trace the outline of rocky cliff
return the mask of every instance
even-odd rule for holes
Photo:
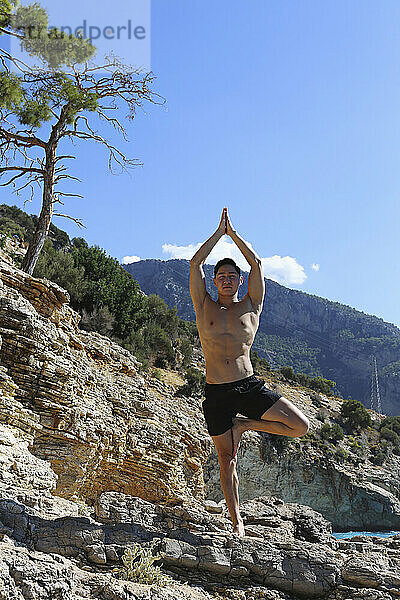
[[[320,375],[336,382],[342,397],[358,399],[367,407],[377,409],[377,405],[371,407],[372,354],[376,357],[383,413],[389,415],[400,415],[400,330],[394,325],[345,305],[299,291],[287,288],[269,279],[265,279],[266,291],[264,305],[260,320],[260,325],[253,347],[262,356],[268,360],[273,368],[281,366],[292,366],[296,372],[303,372],[309,375]],[[149,259],[123,266],[139,283],[145,294],[155,293],[162,297],[171,308],[176,305],[179,317],[194,321],[195,315],[189,292],[190,261],[177,259],[164,261]],[[213,266],[205,264],[203,268],[205,274],[207,289],[212,297],[216,299],[215,287],[212,281]],[[243,272],[244,281],[239,290],[239,300],[247,291],[248,273]]]
[[[20,271],[1,252],[0,261],[0,599],[120,600],[125,599],[210,598],[298,600],[308,598],[339,600],[370,598],[386,600],[400,596],[400,536],[389,538],[364,537],[351,541],[336,541],[331,535],[332,525],[353,528],[400,528],[398,457],[390,456],[382,467],[374,467],[367,459],[358,469],[349,449],[349,460],[339,461],[334,451],[311,435],[296,439],[279,451],[270,437],[252,432],[244,435],[239,460],[246,537],[242,540],[232,537],[230,521],[219,490],[216,458],[200,408],[201,399],[174,395],[182,381],[179,374],[161,370],[162,382],[145,373],[132,355],[104,336],[79,330],[79,317],[68,304],[68,293],[49,281],[36,279]],[[154,541],[164,556],[162,566],[176,582],[164,588],[115,579],[113,569],[120,566],[124,550],[136,541],[146,548]],[[308,390],[271,380],[270,386],[281,386],[282,392],[304,411],[315,433],[322,424],[316,415],[323,405],[328,419],[334,419],[341,400],[313,396]]]

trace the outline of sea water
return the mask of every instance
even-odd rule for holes
[[[379,532],[359,531],[351,531],[347,532],[332,532],[332,536],[338,539],[344,539],[349,538],[360,535],[371,536],[384,537],[388,537],[400,534],[400,531]]]

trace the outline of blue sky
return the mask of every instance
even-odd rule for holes
[[[217,229],[223,205],[228,207],[233,225],[263,259],[264,275],[289,287],[334,300],[400,325],[399,281],[400,153],[400,4],[396,1],[253,0],[247,4],[237,1],[153,0],[151,4],[151,67],[157,78],[153,88],[167,100],[165,106],[147,106],[127,127],[129,143],[118,142],[121,148],[144,164],[129,175],[112,175],[107,172],[107,155],[104,149],[88,142],[75,147],[77,159],[71,162],[71,173],[83,181],[67,188],[85,197],[66,199],[61,211],[83,220],[87,229],[80,229],[71,220],[55,217],[53,222],[73,237],[82,236],[122,261],[124,257],[157,258],[188,258]],[[221,239],[207,262],[214,263],[223,256],[230,255],[249,268],[230,238]],[[69,16],[76,23],[92,16],[98,3],[90,0],[84,5],[74,0],[68,3]],[[24,207],[22,199],[1,188],[0,200],[37,214],[40,209],[39,197]],[[65,8],[44,1],[53,24],[65,21]],[[132,45],[114,42],[114,51],[131,63],[136,60]],[[132,2],[118,2],[118,20],[133,17]],[[99,123],[99,130],[118,143],[117,137]],[[110,13],[109,23],[117,22]]]

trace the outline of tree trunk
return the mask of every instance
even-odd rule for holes
[[[46,158],[45,171],[43,185],[43,191],[42,208],[38,220],[37,226],[22,263],[22,270],[31,275],[33,271],[48,233],[53,214],[53,206],[54,202],[53,197],[57,146],[60,138],[60,134],[65,125],[67,105],[62,108],[59,120],[53,127],[48,143],[46,145]]]
[[[51,146],[50,148],[46,148],[46,165],[43,186],[43,191],[42,208],[38,220],[37,226],[22,263],[22,270],[31,275],[33,271],[48,233],[52,218],[53,212],[53,193],[54,181],[55,159],[55,147]]]

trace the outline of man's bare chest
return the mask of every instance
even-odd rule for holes
[[[256,312],[255,312],[249,299],[238,302],[235,306],[227,308],[220,305],[208,298],[206,298],[201,314],[197,316],[197,322],[200,336],[209,341],[220,338],[222,336],[228,336],[234,338],[235,340],[245,342],[253,339],[259,324],[259,318]]]

